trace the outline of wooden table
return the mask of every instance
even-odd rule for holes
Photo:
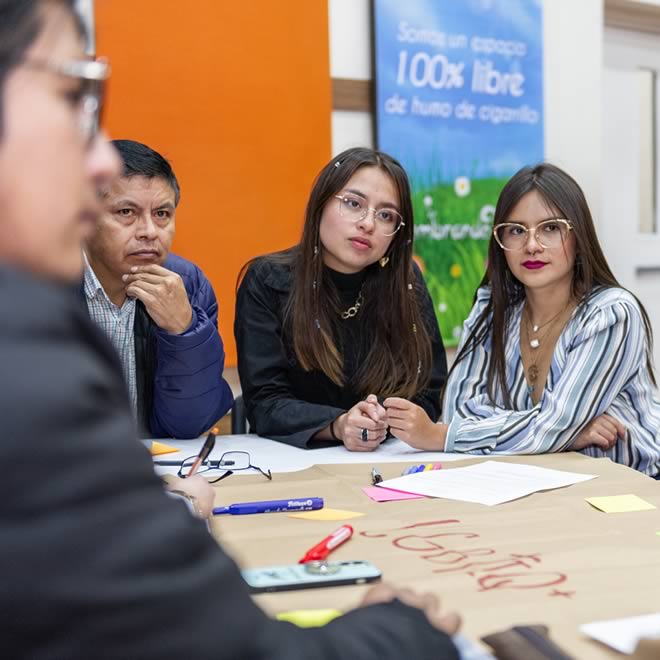
[[[298,472],[274,475],[272,483],[260,477],[232,477],[217,486],[216,505],[242,501],[323,496],[327,507],[363,512],[365,516],[348,521],[355,529],[355,536],[332,554],[331,559],[368,559],[382,570],[384,580],[402,586],[437,592],[448,606],[459,611],[464,618],[463,633],[476,640],[483,635],[520,624],[543,623],[550,627],[552,638],[578,659],[618,658],[622,657],[582,635],[577,628],[580,623],[658,612],[660,604],[660,510],[605,515],[585,502],[584,497],[633,493],[660,507],[660,483],[606,459],[592,459],[573,453],[540,456],[502,457],[495,459],[600,475],[597,479],[492,507],[441,499],[423,499],[375,504],[360,489],[370,484],[370,465],[324,465]],[[295,563],[311,547],[343,523],[293,519],[282,513],[214,518],[212,532],[243,567]],[[256,601],[270,613],[302,608],[337,608],[345,610],[356,605],[367,587],[349,586],[262,595]],[[385,479],[399,475],[407,463],[378,465]],[[443,469],[453,469],[485,459],[446,464]]]

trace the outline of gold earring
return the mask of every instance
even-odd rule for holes
[[[384,256],[378,260],[381,267],[382,268],[384,268],[389,262],[389,257],[385,256]]]

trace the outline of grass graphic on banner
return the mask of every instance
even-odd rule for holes
[[[486,258],[496,200],[508,178],[472,179],[461,175],[453,183],[430,186],[419,185],[414,177],[412,182],[415,223],[415,258],[423,272],[432,299],[444,342],[449,346],[456,346],[460,337],[463,323],[470,311],[475,291],[485,271]]]

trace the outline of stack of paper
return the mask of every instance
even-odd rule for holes
[[[597,475],[582,474],[548,469],[530,465],[491,461],[486,461],[478,464],[460,468],[421,472],[380,482],[377,486],[427,496],[479,503],[491,506],[520,498],[535,492],[559,488],[596,478]]]
[[[660,613],[655,614],[595,622],[581,625],[580,631],[598,641],[611,647],[621,653],[632,654],[641,639],[655,639],[660,638]]]

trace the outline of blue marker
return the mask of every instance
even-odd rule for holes
[[[290,511],[300,511],[315,510],[323,508],[324,504],[323,498],[313,497],[309,498],[283,500],[261,501],[238,503],[222,507],[217,507],[213,509],[213,515],[222,515],[224,514],[237,515]]]

